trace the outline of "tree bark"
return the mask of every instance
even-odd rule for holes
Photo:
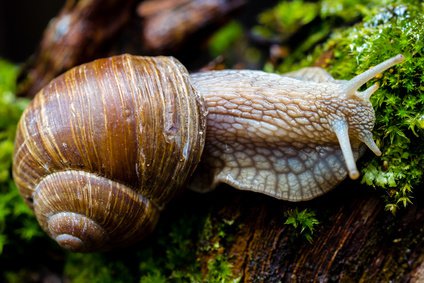
[[[128,20],[131,14],[132,0],[68,0],[63,8],[57,17],[53,19],[44,33],[39,49],[33,57],[24,68],[21,74],[21,82],[19,86],[18,95],[32,97],[44,86],[55,77],[65,71],[74,66],[97,58],[103,54],[102,49],[107,41],[112,39]]]
[[[352,182],[347,181],[333,192],[316,200],[296,205],[251,193],[229,190],[219,193],[217,207],[212,214],[213,227],[218,226],[222,219],[231,219],[238,228],[225,236],[232,240],[226,242],[223,248],[202,255],[200,260],[203,264],[202,268],[205,273],[208,260],[220,254],[225,254],[232,265],[234,277],[241,277],[241,282],[413,282],[424,282],[424,208],[421,197],[416,199],[416,204],[395,216],[384,210],[384,202],[379,196],[371,194],[369,189],[354,187]],[[285,221],[284,212],[298,205],[302,208],[309,208],[317,212],[317,217],[320,223],[311,243],[297,236],[292,227],[283,224]]]
[[[169,50],[174,50],[186,40],[194,33],[217,21],[221,20],[227,15],[245,4],[246,0],[158,0],[149,0],[141,2],[137,9],[138,14],[143,20],[142,41],[146,49],[157,54]]]

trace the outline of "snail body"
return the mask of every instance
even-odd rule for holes
[[[63,247],[75,251],[103,250],[129,244],[140,239],[154,228],[161,210],[189,181],[190,176],[195,172],[189,186],[199,191],[208,191],[220,183],[226,183],[240,189],[261,192],[280,199],[298,201],[311,199],[331,189],[348,175],[355,180],[359,175],[355,162],[365,144],[377,155],[381,154],[372,137],[375,116],[368,97],[379,87],[375,85],[362,92],[357,89],[377,74],[402,61],[403,57],[399,55],[384,62],[348,81],[337,81],[320,68],[308,68],[281,76],[257,71],[214,71],[190,75],[181,63],[171,57],[142,57],[123,55],[94,61],[75,68],[55,79],[38,94],[24,113],[19,124],[16,138],[13,170],[14,178],[22,196],[33,209],[42,228]]]

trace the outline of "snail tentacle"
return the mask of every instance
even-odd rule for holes
[[[386,60],[375,66],[360,74],[348,81],[345,85],[345,91],[348,97],[354,96],[359,88],[378,74],[381,73],[395,65],[400,63],[404,60],[404,56],[401,54],[399,54],[387,60]]]
[[[349,136],[349,131],[347,122],[344,120],[337,120],[330,124],[337,137],[346,165],[349,175],[351,179],[357,179],[359,176],[359,172],[356,166],[356,163],[351,146]]]

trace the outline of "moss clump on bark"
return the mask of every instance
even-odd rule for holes
[[[165,214],[154,233],[146,240],[137,245],[108,253],[82,254],[68,253],[63,274],[73,282],[140,282],[144,283],[177,282],[237,282],[238,278],[232,272],[232,267],[228,260],[228,255],[224,254],[223,246],[229,241],[231,232],[235,227],[235,223],[229,220],[215,221],[210,220],[209,208],[203,205],[203,211],[199,212],[200,207],[191,207],[187,205],[177,214],[169,212],[174,215]],[[204,263],[198,261],[198,257],[207,255],[208,261]],[[212,227],[212,223],[217,224]]]
[[[422,145],[424,141],[424,57],[424,43],[422,39],[424,35],[424,20],[422,16],[424,9],[424,4],[419,1],[390,0],[388,1],[374,1],[374,5],[370,6],[366,9],[358,9],[362,6],[355,6],[363,18],[361,22],[349,28],[337,28],[329,35],[329,39],[312,50],[303,51],[302,53],[294,52],[293,56],[304,59],[293,65],[293,60],[287,60],[282,64],[275,66],[268,65],[266,69],[282,72],[301,67],[315,64],[325,68],[337,79],[349,79],[375,65],[397,54],[403,54],[406,58],[403,63],[394,67],[377,78],[367,83],[368,87],[377,81],[381,87],[371,98],[376,114],[376,124],[374,130],[374,138],[384,154],[380,157],[363,160],[361,165],[362,171],[362,183],[380,190],[386,201],[386,209],[394,214],[400,207],[404,207],[413,202],[413,188],[423,182],[424,152]]]
[[[424,75],[424,44],[422,40],[424,33],[423,4],[418,1],[407,3],[397,3],[401,1],[392,1],[383,7],[373,9],[361,24],[350,29],[339,33],[332,39],[333,47],[325,46],[329,50],[334,49],[334,59],[329,62],[333,67],[334,73],[343,78],[354,70],[356,74],[361,72],[396,54],[402,53],[405,57],[405,62],[384,73],[381,78],[377,79],[381,86],[380,90],[372,96],[371,100],[376,112],[375,138],[384,155],[364,162],[362,183],[382,190],[383,195],[386,200],[386,209],[395,213],[399,207],[403,207],[412,202],[413,188],[423,182],[424,152],[422,145],[424,141]],[[355,68],[355,64],[361,66]]]

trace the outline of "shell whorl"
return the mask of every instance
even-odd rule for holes
[[[161,209],[176,194],[180,191],[198,163],[203,149],[205,125],[203,102],[190,83],[188,72],[177,60],[167,57],[141,57],[122,55],[92,62],[75,68],[54,80],[37,95],[23,115],[19,124],[15,146],[13,175],[21,194],[34,209],[43,229],[63,246],[77,251],[101,250],[136,241],[153,229]]]
[[[151,201],[127,186],[103,177],[83,171],[69,170],[50,174],[40,181],[34,193],[34,203],[35,213],[42,227],[47,227],[48,233],[61,246],[69,250],[77,251],[102,250],[125,245],[135,239],[139,239],[153,230],[158,219],[160,210]]]

